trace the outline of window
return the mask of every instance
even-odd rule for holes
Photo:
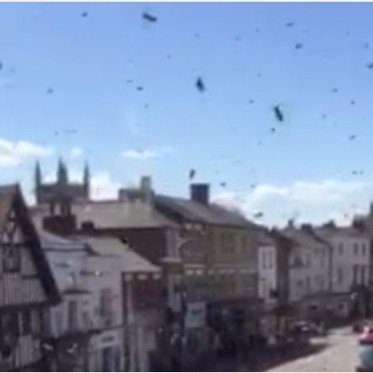
[[[343,243],[340,243],[339,246],[339,255],[343,255],[344,248]]]
[[[354,255],[357,256],[358,256],[359,252],[359,247],[357,243],[354,243]]]
[[[29,310],[25,310],[20,313],[21,323],[21,333],[24,335],[30,334],[31,332],[31,311]]]
[[[365,270],[366,270],[365,266],[362,265],[361,268],[360,272],[361,272],[360,276],[361,276],[360,280],[360,284],[365,284],[365,272],[366,274]]]
[[[20,270],[21,258],[20,247],[14,245],[10,243],[8,244],[4,244],[3,247],[3,261],[4,271],[13,272],[18,271]]]
[[[102,350],[102,367],[104,372],[108,372],[112,371],[113,354],[112,347],[107,347]]]
[[[113,321],[113,317],[112,300],[113,299],[112,294],[112,289],[110,288],[106,288],[101,290],[100,299],[100,315],[102,318],[105,325],[105,326],[109,326],[112,325]]]
[[[85,311],[82,311],[82,321],[83,327],[86,331],[87,330],[90,328],[91,324],[90,318],[89,316],[89,312],[87,310],[83,310]]]
[[[362,243],[361,246],[361,254],[362,256],[366,256],[366,247],[365,243]]]
[[[266,269],[266,264],[267,260],[266,259],[267,255],[265,254],[267,254],[265,249],[263,249],[262,252],[262,268],[265,269]]]
[[[78,325],[77,313],[78,309],[77,301],[73,300],[69,301],[68,301],[67,307],[68,305],[68,313],[67,317],[68,323],[67,327],[69,331],[74,331],[77,329]]]
[[[19,336],[19,314],[15,311],[5,311],[0,314],[0,338],[3,344],[14,346],[16,343]]]
[[[33,309],[31,312],[31,331],[32,335],[37,336],[41,336],[42,316],[41,310],[37,309]]]
[[[337,270],[337,282],[340,286],[343,282],[343,268],[341,267],[340,266]]]
[[[265,300],[267,291],[267,285],[265,281],[263,281],[261,285],[262,289],[261,290],[262,299],[263,297]]]
[[[308,267],[309,265],[310,267],[311,259],[310,255],[309,253],[305,253],[304,256],[304,265]]]
[[[272,253],[273,254],[271,250],[269,250],[268,253],[268,268],[272,268],[273,264],[273,257]]]
[[[192,230],[193,228],[193,224],[189,223],[185,223],[184,226],[185,230]]]
[[[359,265],[358,267],[358,265],[354,265],[353,268],[353,283],[354,285],[358,283]]]

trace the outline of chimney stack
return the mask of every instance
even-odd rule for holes
[[[302,224],[301,227],[302,230],[307,233],[312,234],[313,234],[313,228],[311,224]]]
[[[52,215],[44,217],[42,225],[45,230],[60,236],[66,236],[75,233],[77,228],[77,224],[75,215]]]
[[[190,197],[192,201],[207,205],[209,204],[209,184],[191,184],[190,189]]]
[[[152,184],[151,177],[149,176],[144,176],[141,178],[140,185],[140,189],[144,197],[146,202],[150,203],[152,200],[152,192],[153,194],[152,188]]]

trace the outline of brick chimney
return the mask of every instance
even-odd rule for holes
[[[190,196],[191,200],[202,204],[208,205],[209,203],[209,184],[191,184],[190,189]]]
[[[52,233],[62,236],[66,236],[72,234],[76,231],[76,219],[75,215],[53,215],[44,217],[43,222],[43,229]]]

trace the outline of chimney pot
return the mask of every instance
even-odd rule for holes
[[[208,205],[209,203],[209,184],[191,184],[190,189],[190,194],[191,200],[202,204]]]

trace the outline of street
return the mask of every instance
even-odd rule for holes
[[[314,371],[334,372],[336,371],[349,372],[354,371],[357,361],[357,351],[356,336],[351,332],[351,328],[343,328],[332,332],[328,337],[314,341],[314,345],[320,345],[321,351],[314,354],[273,367],[269,371],[273,372],[277,371],[292,372],[301,371],[305,372]],[[324,344],[326,348],[322,348]]]

